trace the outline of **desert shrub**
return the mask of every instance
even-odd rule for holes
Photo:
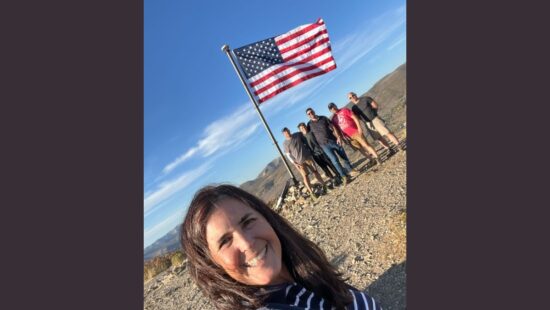
[[[149,261],[145,263],[144,268],[144,280],[146,281],[154,277],[171,266],[171,261],[168,257],[163,255],[163,256],[156,257]]]
[[[185,254],[182,251],[178,250],[173,252],[167,253],[163,255],[158,256],[144,263],[144,281],[147,281],[152,278],[171,267],[172,266],[182,266],[186,258]]]
[[[184,254],[180,251],[176,251],[174,252],[173,252],[170,258],[172,267],[173,266],[181,266],[183,263],[185,258]]]

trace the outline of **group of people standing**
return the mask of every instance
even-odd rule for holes
[[[300,173],[308,190],[313,198],[318,198],[311,186],[308,173],[312,172],[323,189],[324,194],[327,190],[327,184],[316,169],[315,162],[334,185],[345,185],[360,172],[353,168],[343,147],[343,143],[347,143],[354,149],[360,152],[368,159],[379,165],[382,163],[380,158],[374,147],[369,144],[366,138],[361,122],[365,123],[367,130],[374,140],[380,141],[381,145],[393,155],[398,149],[402,149],[397,138],[386,126],[384,122],[378,115],[378,103],[371,97],[358,97],[354,92],[350,92],[347,97],[353,104],[352,109],[344,108],[339,108],[332,102],[327,106],[332,115],[331,119],[317,115],[312,108],[306,108],[306,114],[309,119],[307,125],[303,122],[298,124],[299,132],[292,133],[286,126],[282,131],[285,138],[283,145],[286,156],[293,163]],[[338,157],[343,161],[342,165]]]

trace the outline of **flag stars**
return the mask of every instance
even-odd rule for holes
[[[278,63],[282,63],[282,59],[279,55],[279,51],[276,47],[275,43],[273,39],[268,39],[263,41],[257,42],[235,50],[235,53],[242,66],[243,70],[248,77],[260,73],[264,70]]]

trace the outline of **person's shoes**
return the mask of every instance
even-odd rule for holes
[[[407,148],[406,147],[405,143],[401,142],[396,145],[393,145],[396,151],[397,150],[403,151]]]
[[[343,179],[342,177],[343,181],[343,185],[345,186],[351,182],[351,177],[348,175],[346,175]]]
[[[349,173],[351,177],[354,177],[360,174],[360,172],[355,169],[350,170],[350,173]]]
[[[323,194],[327,194],[328,190],[327,185],[323,185],[322,188],[322,190]]]
[[[375,158],[371,157],[370,156],[368,163],[367,162],[366,167],[370,168],[375,165],[376,165],[376,163]]]
[[[379,158],[375,158],[375,161],[378,166],[380,166],[382,164],[382,160]]]

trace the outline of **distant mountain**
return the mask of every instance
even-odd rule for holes
[[[179,240],[179,236],[180,224],[178,226],[156,241],[144,249],[144,260],[146,261],[160,255],[180,249]]]
[[[273,203],[280,195],[285,183],[289,178],[289,175],[280,157],[277,157],[266,166],[254,180],[248,181],[240,185],[241,188],[256,195],[269,204]],[[293,167],[291,167],[294,174],[298,177],[300,173]]]
[[[381,79],[369,90],[361,96],[372,96],[380,105],[379,114],[386,122],[390,130],[395,131],[401,129],[406,121],[406,62]],[[290,177],[280,157],[277,157],[266,166],[258,175],[255,179],[245,182],[240,185],[241,188],[254,194],[262,199],[269,204],[274,203],[281,193],[285,184],[290,178]],[[159,255],[179,249],[179,230],[180,224],[177,227],[149,246],[144,251],[144,259],[147,260]],[[346,152],[353,163],[360,156],[358,152],[351,151],[346,148]],[[300,173],[292,166],[291,168],[296,178],[300,180]],[[346,107],[350,108],[353,103],[349,102]],[[327,113],[320,113],[318,114],[328,116]]]

